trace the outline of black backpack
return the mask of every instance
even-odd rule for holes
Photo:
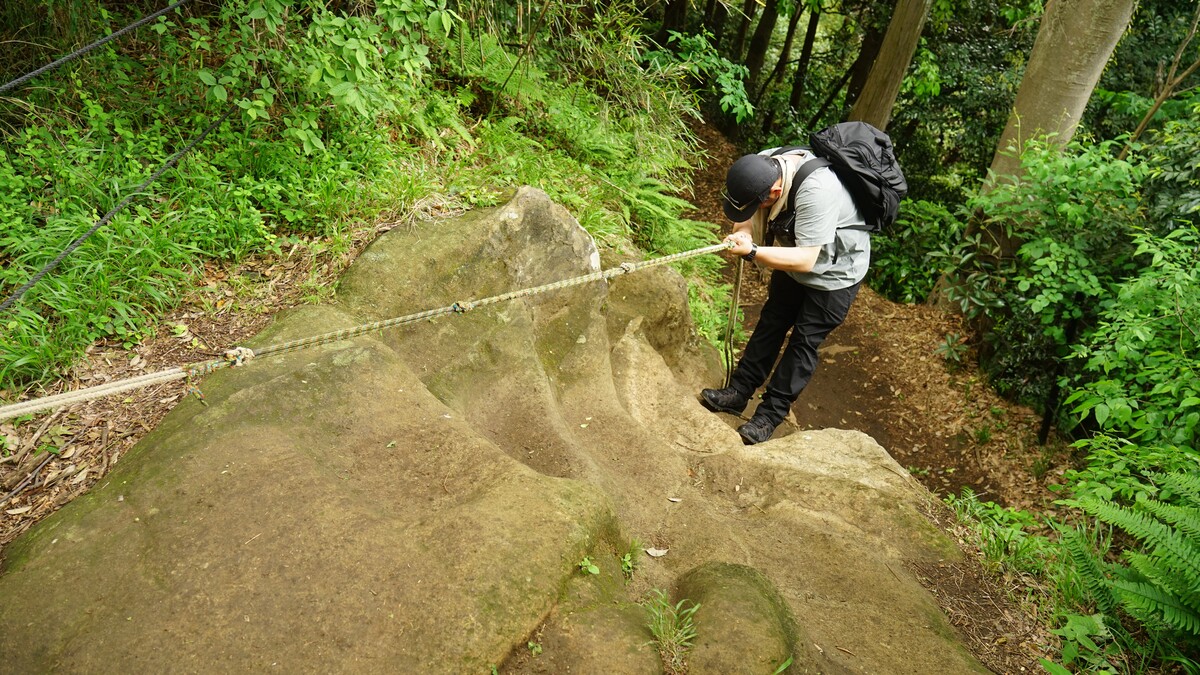
[[[852,197],[870,232],[878,231],[893,224],[898,216],[900,200],[907,194],[907,184],[895,155],[891,140],[884,132],[865,122],[855,121],[837,124],[812,133],[810,137],[811,147],[789,146],[775,150],[771,156],[794,153],[798,149],[809,150],[818,157],[803,164],[793,178],[788,202],[789,210],[779,215],[770,225],[773,232],[785,232],[794,239],[795,197],[799,187],[812,171],[829,165]]]

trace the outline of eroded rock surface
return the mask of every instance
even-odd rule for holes
[[[791,656],[791,672],[924,673],[983,672],[905,565],[957,556],[954,546],[919,513],[929,495],[868,436],[846,431],[779,433],[768,443],[744,448],[726,416],[709,414],[696,403],[696,388],[721,381],[719,362],[692,334],[681,279],[665,267],[493,305],[219,371],[202,383],[209,405],[185,401],[94,490],[66,507],[9,547],[0,583],[0,661],[18,672],[248,672],[489,672],[658,673],[661,668],[640,602],[656,588],[700,603],[691,672],[770,672]],[[601,268],[596,246],[569,214],[536,189],[523,188],[501,207],[385,235],[362,255],[342,281],[334,304],[290,311],[251,346],[266,345],[586,274]],[[660,558],[646,556],[648,546],[669,551]],[[579,569],[586,556],[601,573]]]

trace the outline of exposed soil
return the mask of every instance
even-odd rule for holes
[[[1036,511],[1052,510],[1052,495],[1045,487],[1060,477],[1067,458],[1037,446],[1038,416],[991,393],[969,362],[951,370],[937,350],[950,332],[963,332],[954,319],[931,307],[893,304],[864,287],[847,320],[822,346],[822,365],[793,410],[794,420],[776,433],[827,427],[860,430],[872,436],[932,491],[945,496],[969,487],[985,500]],[[98,344],[89,349],[88,358],[48,391],[28,392],[32,396],[72,390],[212,358],[259,331],[276,312],[300,303],[334,279],[371,239],[398,223],[387,222],[359,233],[341,257],[315,259],[307,248],[298,245],[279,258],[257,258],[229,268],[208,267],[203,286],[163,322],[158,335],[129,350],[114,344]],[[109,469],[189,391],[178,381],[68,408],[20,425],[0,421],[0,437],[7,437],[7,450],[0,453],[0,549],[39,520],[103,480]],[[914,567],[977,657],[996,673],[1038,672],[1037,655],[1051,637],[1010,599],[1023,593],[985,571],[948,510],[930,515],[964,542],[965,562]],[[701,205],[692,218],[725,224],[717,199],[728,163],[741,153],[711,127],[696,128],[709,153],[708,167],[697,173],[694,203]],[[740,291],[747,332],[751,331],[765,293],[764,276],[748,268]],[[441,202],[431,198],[409,217],[445,215]]]

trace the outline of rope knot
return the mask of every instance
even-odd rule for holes
[[[252,359],[255,355],[254,350],[244,347],[238,347],[227,350],[224,354],[225,359],[234,367],[244,366],[244,362]]]
[[[634,272],[636,269],[636,265],[631,262],[624,262],[620,264],[620,268],[626,274]]]
[[[461,302],[457,302],[453,303],[452,308],[454,312],[461,314],[471,310],[475,308],[474,303],[466,301]]]

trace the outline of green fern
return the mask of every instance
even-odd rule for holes
[[[1122,553],[1126,565],[1109,565],[1110,578],[1106,582],[1128,613],[1151,630],[1163,626],[1183,634],[1193,641],[1200,635],[1200,501],[1196,497],[1200,483],[1193,475],[1176,474],[1154,476],[1157,483],[1168,488],[1159,492],[1174,497],[1177,504],[1145,499],[1130,509],[1096,497],[1082,499],[1077,503],[1084,511],[1104,522],[1122,529],[1142,543],[1140,550],[1131,548]],[[1104,572],[1098,561],[1090,561],[1065,538],[1065,543],[1088,586],[1094,593],[1095,576]]]
[[[1183,531],[1188,538],[1196,542],[1200,542],[1200,508],[1192,506],[1180,506],[1155,500],[1146,500],[1140,504],[1157,518]]]
[[[1183,605],[1197,605],[1197,593],[1188,577],[1164,565],[1157,559],[1135,551],[1129,551],[1125,556],[1130,568],[1118,568],[1114,570],[1116,577],[1135,583],[1148,583],[1174,597],[1178,597]]]
[[[642,175],[626,176],[618,178],[626,186],[622,191],[623,199],[639,241],[655,252],[670,253],[687,250],[687,244],[704,243],[700,245],[715,243],[712,233],[702,239],[694,236],[681,238],[679,234],[686,232],[695,234],[696,228],[685,223],[679,218],[681,214],[693,207],[689,202],[671,194],[672,188],[659,179]],[[682,242],[685,246],[676,248]]]
[[[1196,608],[1184,605],[1177,596],[1164,592],[1158,587],[1150,583],[1120,578],[1111,582],[1127,607],[1135,617],[1144,618],[1150,616],[1156,617],[1175,629],[1194,635],[1200,635],[1200,615]]]
[[[1147,472],[1148,476],[1163,488],[1162,499],[1174,494],[1185,496],[1191,503],[1200,504],[1200,474],[1189,474],[1179,473],[1165,474],[1153,472]]]
[[[1089,598],[1103,614],[1111,616],[1119,604],[1110,587],[1102,560],[1095,550],[1090,539],[1084,530],[1077,528],[1064,534],[1061,543],[1073,562],[1081,583],[1086,589]]]
[[[1152,545],[1160,557],[1198,581],[1200,581],[1200,542],[1190,540],[1181,532],[1156,519],[1151,515],[1095,498],[1080,500],[1080,505],[1083,510],[1105,522],[1119,527],[1135,537]]]

